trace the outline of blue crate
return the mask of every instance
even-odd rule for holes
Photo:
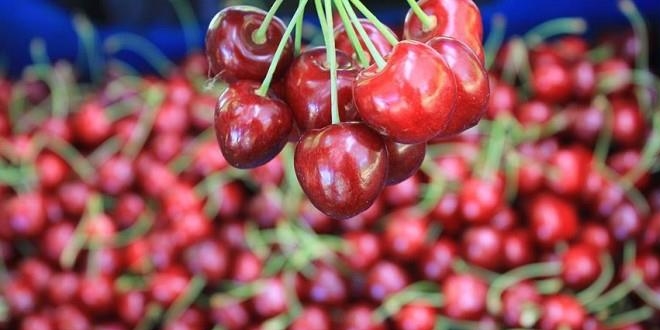
[[[0,71],[3,67],[12,75],[18,75],[26,65],[31,63],[29,49],[30,41],[38,37],[45,41],[48,54],[51,59],[66,59],[80,63],[88,63],[84,58],[80,58],[79,41],[74,29],[70,13],[46,0],[0,0]],[[589,33],[628,24],[617,8],[615,0],[492,0],[490,1],[478,1],[484,20],[485,33],[488,34],[492,17],[497,13],[503,14],[507,19],[507,35],[523,33],[538,24],[553,18],[572,16],[584,17],[590,26]],[[143,27],[126,25],[100,26],[95,27],[96,32],[94,56],[102,61],[108,58],[100,47],[106,39],[119,33],[132,33],[144,37],[172,60],[176,61],[182,58],[188,50],[184,35],[180,27],[174,24],[162,24]],[[385,22],[393,25],[400,24],[407,8],[403,0],[394,4],[387,2],[379,2],[375,5],[379,16]],[[636,0],[636,4],[652,24],[652,28],[657,31],[660,20],[660,0]],[[153,71],[152,67],[140,57],[130,52],[119,52],[116,56],[141,71]],[[202,48],[205,26],[199,26],[192,47]],[[210,16],[207,12],[199,17]],[[168,5],[166,0],[162,5]]]

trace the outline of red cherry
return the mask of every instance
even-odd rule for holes
[[[184,291],[187,287],[189,281],[189,277],[184,272],[177,268],[172,268],[153,274],[149,281],[148,288],[151,298],[155,301],[166,306],[171,305]]]
[[[485,113],[488,104],[490,91],[488,76],[482,64],[475,54],[467,45],[456,39],[442,36],[444,37],[436,37],[428,41],[427,44],[438,52],[443,58],[451,69],[454,74],[456,81],[457,92],[456,97],[456,108],[449,121],[447,126],[440,137],[453,135],[461,132],[476,125],[481,118]]]
[[[367,209],[374,201],[384,186],[387,173],[387,155],[383,141],[377,134],[362,124],[356,123],[341,123],[328,126],[320,130],[310,130],[302,136],[295,150],[294,161],[295,172],[303,190],[315,206],[324,213],[336,219],[344,219],[355,215]]]
[[[625,241],[631,239],[636,238],[641,234],[644,227],[644,220],[637,209],[630,202],[624,202],[618,206],[608,218],[607,221],[611,234],[618,241]]]
[[[12,316],[22,316],[30,314],[36,309],[39,302],[39,298],[37,293],[34,288],[29,285],[26,281],[16,278],[4,281],[1,288],[4,300]]]
[[[326,265],[322,265],[315,268],[314,275],[309,280],[308,287],[306,291],[306,295],[311,302],[327,306],[339,306],[347,301],[347,286],[344,279],[341,276],[338,270]]]
[[[491,77],[489,85],[491,91],[486,114],[488,119],[494,119],[503,114],[508,113],[512,113],[518,102],[518,96],[515,88],[503,82],[499,82],[495,79]]]
[[[385,330],[386,328],[384,323],[374,320],[373,315],[373,308],[363,304],[347,307],[344,316],[341,320],[340,330]]]
[[[381,195],[387,206],[394,208],[402,208],[408,206],[413,206],[419,202],[421,194],[422,185],[419,176],[414,175],[396,184],[385,186]],[[388,175],[390,172],[388,166]]]
[[[516,117],[521,124],[525,126],[536,124],[543,124],[548,122],[551,118],[553,114],[553,111],[547,103],[536,100],[532,100],[518,105],[515,111]]]
[[[77,273],[71,272],[63,272],[61,273],[56,273],[50,278],[46,288],[46,296],[51,303],[55,305],[60,305],[66,303],[73,302],[79,290],[80,281],[80,277]]]
[[[501,233],[491,227],[480,226],[482,227],[472,227],[467,229],[462,238],[462,253],[466,261],[477,266],[492,270],[496,270],[501,268],[503,249],[503,242]]]
[[[416,208],[399,209],[391,214],[386,221],[384,232],[383,241],[385,249],[390,256],[397,260],[404,261],[411,261],[416,259],[420,254],[424,248],[427,231],[427,220],[423,214]]]
[[[506,289],[502,295],[502,317],[505,324],[510,327],[517,327],[530,326],[530,324],[523,324],[528,314],[534,315],[534,308],[540,306],[542,298],[534,284],[529,282],[520,282]]]
[[[577,234],[578,216],[576,210],[571,203],[553,195],[546,193],[542,193],[533,198],[528,206],[527,215],[529,219],[534,237],[539,244],[548,247],[552,247],[556,243],[573,238]]]
[[[55,325],[55,329],[85,330],[92,329],[92,323],[88,316],[79,308],[72,304],[66,304],[62,305],[56,306],[53,312],[54,318],[53,322]]]
[[[232,268],[232,279],[241,282],[245,282],[245,283],[253,281],[259,278],[261,274],[263,266],[263,260],[253,253],[248,251],[242,251],[234,257],[234,264]]]
[[[460,208],[462,217],[467,221],[471,223],[486,223],[494,216],[503,203],[503,190],[500,180],[495,178],[489,179],[470,178],[464,183],[459,195],[460,201]]]
[[[202,274],[208,280],[211,285],[221,280],[229,272],[229,250],[219,241],[207,239],[199,242],[189,247],[184,253],[184,260],[189,271],[194,274]]]
[[[360,18],[358,21],[365,31],[378,52],[383,57],[387,56],[393,48],[393,46],[374,24],[370,21],[364,18]],[[342,24],[339,24],[334,30],[335,45],[336,49],[343,51],[357,61],[356,51],[355,51],[346,31],[346,27]],[[363,51],[369,64],[373,64],[373,60],[360,34],[355,31]],[[391,35],[395,34],[390,29]]]
[[[561,103],[567,100],[573,93],[573,81],[567,68],[559,63],[548,63],[548,64],[535,67],[533,70],[531,83],[536,97],[541,100],[552,103]]]
[[[404,24],[404,39],[411,39],[425,42],[435,37],[446,36],[454,38],[466,44],[476,54],[478,59],[483,63],[484,59],[484,53],[482,45],[482,39],[483,29],[481,15],[478,7],[470,0],[422,0],[417,2],[426,14],[435,18],[435,25],[429,30],[425,30],[423,24],[411,9],[407,13]]]
[[[323,128],[331,123],[331,96],[330,71],[327,56],[327,50],[323,47],[317,47],[303,51],[293,62],[286,75],[286,99],[291,109],[298,128],[303,132],[309,129]],[[336,87],[338,99],[337,99],[340,118],[344,121],[356,119],[354,118],[347,118],[353,106],[352,85],[354,80],[358,73],[358,68],[349,55],[339,50],[336,53],[337,77]]]
[[[379,237],[373,233],[365,231],[354,231],[344,235],[348,249],[343,256],[350,268],[359,271],[365,271],[375,263],[380,257],[382,253],[379,243]]]
[[[625,99],[617,98],[612,101],[613,116],[612,137],[614,142],[619,145],[625,147],[633,147],[637,146],[641,143],[645,142],[646,127],[643,114],[636,103]]]
[[[288,307],[288,298],[286,289],[282,281],[277,278],[268,278],[263,280],[263,284],[252,299],[252,303],[254,310],[258,316],[266,318],[275,316],[285,311]]]
[[[210,311],[212,320],[228,330],[238,330],[245,329],[250,321],[251,315],[245,305],[235,301],[229,301],[225,300],[220,306],[212,306]]]
[[[292,330],[331,330],[331,319],[329,314],[326,310],[321,307],[314,305],[305,306],[298,317],[293,321],[289,329]]]
[[[443,310],[448,317],[464,320],[475,320],[480,318],[486,312],[486,295],[488,290],[488,286],[482,279],[470,274],[453,274],[446,278],[442,285],[442,292],[444,296],[444,305]]]
[[[219,98],[215,114],[215,130],[218,143],[223,154],[228,163],[237,168],[252,168],[265,164],[277,155],[287,142],[288,135],[292,127],[292,117],[291,112],[286,104],[270,95],[262,97],[256,94],[259,84],[255,82],[245,81],[240,81],[230,85]]]
[[[443,227],[443,233],[447,233],[453,235],[458,233],[462,228],[462,221],[460,213],[460,198],[455,192],[446,192],[440,199],[431,211],[430,216],[433,220],[438,222]]]
[[[591,159],[591,155],[589,151],[578,145],[573,146],[573,147],[562,149],[551,155],[549,162],[553,172],[549,173],[546,178],[546,182],[550,189],[559,194],[568,197],[577,196],[584,188],[586,178],[590,169]]]
[[[172,134],[180,136],[184,134],[188,128],[189,124],[188,113],[185,106],[170,101],[166,101],[158,108],[155,120],[153,124],[153,130],[155,134]]]
[[[402,268],[398,265],[389,261],[382,260],[372,267],[367,274],[367,283],[368,297],[377,302],[381,302],[391,295],[403,289],[409,284],[409,280],[408,276]]]
[[[425,142],[443,132],[455,109],[457,90],[454,75],[442,56],[429,46],[415,41],[402,41],[395,46],[389,57],[385,66],[381,69],[373,65],[360,72],[356,78],[353,87],[353,94],[359,115],[368,124],[380,133],[390,138],[395,142],[411,144]]]
[[[82,306],[88,311],[95,314],[101,314],[106,313],[110,310],[114,303],[114,284],[111,278],[103,276],[94,276],[92,277],[86,276],[81,279],[78,291],[78,296]]]
[[[21,261],[17,268],[19,277],[36,290],[39,291],[43,290],[48,284],[53,271],[49,265],[43,261],[34,257],[30,257]]]
[[[31,314],[22,319],[20,323],[20,330],[54,330],[54,327],[51,321],[47,314]]]
[[[396,313],[393,318],[397,330],[433,330],[436,322],[436,312],[432,307],[421,304],[416,304],[412,303],[405,306]]]
[[[594,247],[585,244],[583,245],[572,245],[564,253],[561,257],[562,265],[562,271],[561,275],[562,279],[567,286],[573,289],[578,290],[585,288],[596,280],[600,274],[601,270],[601,265],[598,252]]]
[[[596,91],[596,73],[594,64],[588,60],[582,60],[573,65],[570,73],[572,78],[572,84],[574,88],[573,93],[578,99],[584,100],[588,100],[593,96]]]
[[[39,183],[44,189],[49,190],[56,188],[65,180],[71,171],[67,163],[60,157],[53,153],[45,152],[39,155],[36,160],[36,170],[39,177]]]
[[[274,16],[265,32],[265,41],[255,40],[255,35],[266,16],[266,11],[250,6],[229,6],[217,13],[210,22],[206,35],[206,53],[212,77],[216,75],[228,82],[233,82],[237,80],[250,80],[259,81],[263,80],[273,59],[276,50],[285,30],[285,26],[281,20]],[[282,75],[293,59],[293,40],[289,38],[277,65],[276,76]]]
[[[130,187],[134,180],[134,169],[131,160],[121,155],[116,155],[106,160],[98,169],[98,188],[102,191],[109,194],[117,194],[124,191]]]
[[[449,239],[445,239],[441,238],[423,252],[419,263],[418,264],[423,278],[433,281],[441,281],[445,278],[452,272],[452,268],[458,257],[458,248],[455,242]]]
[[[385,139],[385,144],[388,154],[388,168],[387,185],[392,185],[397,184],[407,179],[415,174],[423,161],[426,153],[426,145],[422,143],[418,144],[405,144],[397,143],[389,139]]]
[[[108,138],[112,131],[112,124],[106,113],[105,109],[96,101],[90,101],[81,105],[77,113],[72,118],[72,126],[74,135],[77,141],[79,141],[84,145],[90,147],[97,146],[107,138]]]
[[[546,297],[541,305],[542,309],[541,317],[539,321],[539,325],[542,330],[556,330],[564,328],[577,330],[581,330],[586,318],[586,312],[583,306],[572,296],[561,294]]]
[[[536,256],[532,237],[528,230],[517,229],[504,233],[502,245],[503,255],[502,257],[505,268],[512,269],[532,262],[535,260]]]
[[[22,193],[4,201],[0,206],[0,236],[5,236],[4,239],[14,239],[20,237],[34,237],[38,235],[45,229],[47,224],[45,207],[43,198],[38,192]]]

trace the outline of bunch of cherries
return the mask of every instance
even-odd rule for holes
[[[215,131],[220,148],[228,163],[237,168],[253,168],[264,164],[281,152],[288,140],[296,143],[293,165],[299,182],[307,196],[318,209],[336,219],[345,219],[364,211],[373,204],[385,186],[399,183],[417,171],[425,156],[427,143],[455,135],[477,124],[485,111],[489,96],[489,83],[483,63],[482,26],[479,8],[470,0],[409,1],[411,8],[405,19],[402,41],[358,1],[315,1],[324,39],[324,47],[301,47],[301,23],[307,1],[301,1],[289,25],[285,26],[274,14],[281,2],[276,1],[268,12],[252,7],[242,6],[227,7],[215,15],[207,30],[206,49],[211,75],[230,84],[218,99],[215,117]],[[354,6],[368,18],[357,18]],[[342,21],[333,25],[335,11]],[[298,27],[294,42],[290,32]]]

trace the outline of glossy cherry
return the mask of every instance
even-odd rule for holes
[[[428,231],[427,220],[423,213],[415,208],[399,209],[394,212],[387,218],[384,231],[383,241],[386,252],[392,257],[397,260],[406,261],[411,261],[416,259],[424,249],[426,236]]]
[[[480,318],[486,312],[486,296],[488,289],[487,284],[480,278],[471,274],[453,274],[446,278],[442,285],[442,292],[444,296],[444,305],[443,309],[446,315],[452,318],[463,320],[475,320]]]
[[[436,37],[428,41],[427,44],[438,52],[443,58],[452,70],[455,77],[457,90],[455,110],[449,121],[447,126],[443,132],[439,137],[447,136],[457,134],[471,127],[475,126],[484,114],[489,100],[490,88],[488,77],[485,69],[473,51],[465,44],[453,38],[443,36],[441,37]]]
[[[399,265],[389,261],[381,260],[370,269],[367,275],[367,291],[368,297],[377,302],[381,302],[389,296],[405,288],[409,283],[409,277]]]
[[[517,283],[506,289],[502,295],[502,318],[505,324],[510,327],[528,327],[532,325],[528,323],[530,319],[533,320],[538,317],[536,308],[541,304],[542,298],[536,287],[533,283],[524,281]]]
[[[293,124],[292,114],[289,108],[285,103],[271,95],[265,96],[260,96],[255,93],[260,84],[249,81],[240,81],[230,85],[219,98],[215,114],[215,130],[218,143],[223,154],[228,163],[237,168],[253,168],[264,164],[272,159],[279,153],[286,143]]]
[[[435,326],[437,315],[436,311],[431,307],[421,303],[417,304],[409,304],[405,306],[400,310],[393,317],[396,329],[401,330],[433,330]]]
[[[440,238],[425,250],[422,255],[418,264],[423,278],[433,281],[441,281],[453,272],[452,267],[459,256],[459,250],[456,243],[453,240],[444,238]]]
[[[323,47],[316,47],[304,51],[293,62],[286,75],[286,99],[292,111],[298,128],[303,131],[316,128],[323,128],[331,123],[331,89],[329,64],[327,56],[327,49]],[[336,54],[337,72],[337,81],[336,85],[340,118],[344,121],[355,120],[353,106],[352,84],[358,73],[358,67],[347,53],[337,50]]]
[[[360,72],[353,85],[353,95],[360,117],[375,130],[396,142],[411,144],[425,142],[438,135],[443,133],[455,109],[457,92],[454,75],[442,56],[429,46],[415,41],[402,41],[395,46],[390,55],[385,66],[381,69],[373,65]]]
[[[462,254],[466,261],[477,266],[493,270],[497,270],[501,268],[503,252],[503,241],[501,233],[489,226],[483,226],[479,227],[472,227],[466,230],[462,238]]]
[[[355,215],[365,210],[373,203],[385,184],[388,161],[384,143],[381,137],[364,125],[359,123],[341,123],[328,126],[320,130],[310,130],[302,136],[295,150],[294,161],[295,172],[303,190],[315,206],[324,213],[336,219],[344,219]]]
[[[407,13],[404,24],[404,39],[410,39],[425,42],[435,37],[446,36],[454,38],[466,44],[477,56],[482,63],[484,60],[484,53],[482,43],[482,39],[483,29],[481,15],[478,7],[470,0],[462,0],[458,1],[450,0],[421,0],[418,3],[427,15],[434,17],[436,23],[427,30],[426,30],[421,22],[411,9]]]
[[[273,59],[276,50],[285,30],[285,24],[275,16],[268,26],[263,40],[257,40],[255,35],[266,15],[266,11],[250,6],[229,6],[216,14],[210,23],[206,35],[206,52],[211,76],[217,75],[222,79],[228,82],[245,79],[259,81],[263,80]],[[283,74],[293,59],[293,40],[289,38],[277,66],[276,76]]]
[[[418,144],[405,144],[397,143],[389,139],[385,139],[385,144],[388,154],[388,174],[386,184],[391,185],[397,184],[407,179],[416,173],[424,159],[426,152],[426,145],[422,143]]]
[[[393,46],[371,21],[361,17],[358,21],[365,31],[373,44],[380,55],[384,57],[390,53],[393,47]],[[355,50],[350,40],[346,31],[346,27],[342,24],[339,24],[334,30],[335,45],[336,49],[343,51],[357,61],[358,58]],[[355,30],[357,36],[360,41],[360,44],[368,62],[373,64],[373,59],[370,54],[366,45],[360,34]],[[395,34],[390,29],[391,35]]]
[[[562,269],[561,276],[564,283],[569,287],[578,290],[585,288],[596,280],[600,274],[601,270],[601,263],[599,257],[598,250],[592,246],[584,244],[577,244],[568,248],[561,257],[562,265]]]
[[[529,203],[527,213],[533,235],[536,241],[543,246],[551,247],[556,243],[573,238],[577,233],[578,219],[578,215],[575,208],[572,204],[565,200],[548,193],[543,193],[534,197]]]
[[[542,304],[542,308],[541,317],[539,321],[539,327],[543,330],[556,330],[563,328],[581,330],[586,318],[586,312],[583,306],[582,307],[575,297],[569,295],[557,294],[545,298]]]

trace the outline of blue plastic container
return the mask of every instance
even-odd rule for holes
[[[81,57],[79,37],[75,30],[71,14],[47,0],[0,0],[0,68],[4,67],[11,75],[18,75],[26,65],[31,63],[29,48],[31,40],[38,37],[45,42],[48,55],[51,59],[66,59],[81,64],[81,68],[85,68],[86,59]],[[588,35],[594,35],[599,31],[615,28],[619,28],[628,24],[624,16],[618,10],[616,0],[501,0],[497,1],[478,1],[484,21],[485,35],[489,33],[491,18],[498,13],[504,15],[507,21],[507,35],[520,34],[547,20],[560,17],[583,17],[589,25]],[[118,34],[129,33],[145,38],[170,59],[175,61],[180,59],[187,53],[189,48],[202,48],[206,22],[202,22],[202,26],[197,27],[192,43],[186,41],[181,27],[175,24],[165,25],[153,25],[145,27],[127,26],[95,26],[94,49],[92,55],[100,67],[109,56],[102,46],[107,39]],[[395,25],[402,23],[407,7],[404,0],[393,4],[387,2],[378,4],[378,15],[386,23]],[[660,0],[635,0],[636,4],[651,24],[651,29],[658,31],[660,19]],[[141,71],[155,71],[142,57],[128,51],[111,54]],[[209,17],[208,13],[198,13],[198,17]],[[169,5],[168,1],[163,1],[163,5]]]

